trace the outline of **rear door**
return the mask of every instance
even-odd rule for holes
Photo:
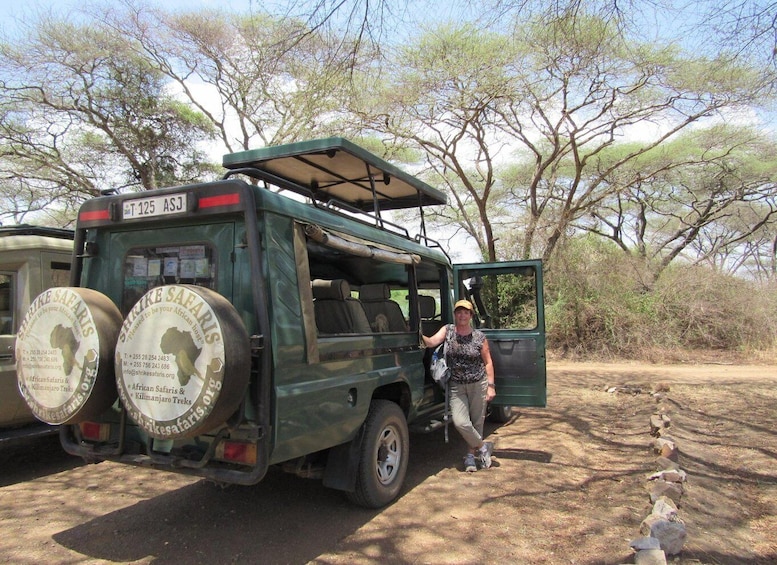
[[[490,404],[505,406],[527,406],[544,407],[546,403],[545,323],[544,318],[542,265],[540,260],[453,265],[455,300],[466,298],[474,304],[476,311],[475,325],[484,332],[488,340],[495,371],[497,396]]]

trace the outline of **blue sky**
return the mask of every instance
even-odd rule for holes
[[[40,10],[47,10],[52,9],[57,12],[66,12],[74,8],[83,7],[86,2],[70,0],[31,0],[27,2],[14,0],[0,0],[0,17],[3,21],[35,13]],[[180,7],[210,7],[226,9],[244,10],[253,5],[265,5],[269,3],[254,0],[166,0],[154,2],[149,0],[148,4],[155,4],[168,9],[174,9]],[[111,0],[105,0],[103,4],[111,4]]]

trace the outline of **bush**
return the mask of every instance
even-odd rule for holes
[[[774,346],[777,335],[777,309],[775,305],[776,290],[774,285],[766,285],[720,273],[704,267],[678,266],[666,271],[655,286],[660,324],[670,329],[680,345],[687,348],[702,348],[728,350],[757,349],[768,349]]]
[[[719,273],[707,268],[678,265],[666,270],[654,285],[648,265],[623,253],[621,249],[602,241],[580,238],[567,243],[548,270],[546,278],[546,321],[548,348],[566,355],[650,359],[655,351],[704,350],[712,349],[739,352],[750,350],[772,350],[777,342],[777,284],[766,285]]]

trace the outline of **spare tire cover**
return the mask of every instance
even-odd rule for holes
[[[113,352],[122,321],[121,312],[106,295],[92,289],[71,287],[53,287],[37,296],[22,320],[16,343],[17,382],[20,393],[36,417],[50,424],[73,424],[95,417],[107,409],[115,402],[117,395],[113,371],[114,363]]]
[[[130,417],[153,438],[178,439],[196,436],[220,425],[237,409],[246,392],[250,370],[250,351],[248,335],[236,310],[224,297],[207,288],[190,285],[167,285],[151,289],[135,304],[122,325],[116,348],[115,364],[116,380],[120,398]]]

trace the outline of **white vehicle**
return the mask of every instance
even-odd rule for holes
[[[16,336],[22,317],[29,307],[32,300],[43,291],[53,286],[66,286],[69,282],[74,232],[70,230],[30,226],[0,227],[0,446],[35,436],[48,434],[58,431],[56,427],[43,423],[35,417],[19,393],[17,382],[15,350]]]

